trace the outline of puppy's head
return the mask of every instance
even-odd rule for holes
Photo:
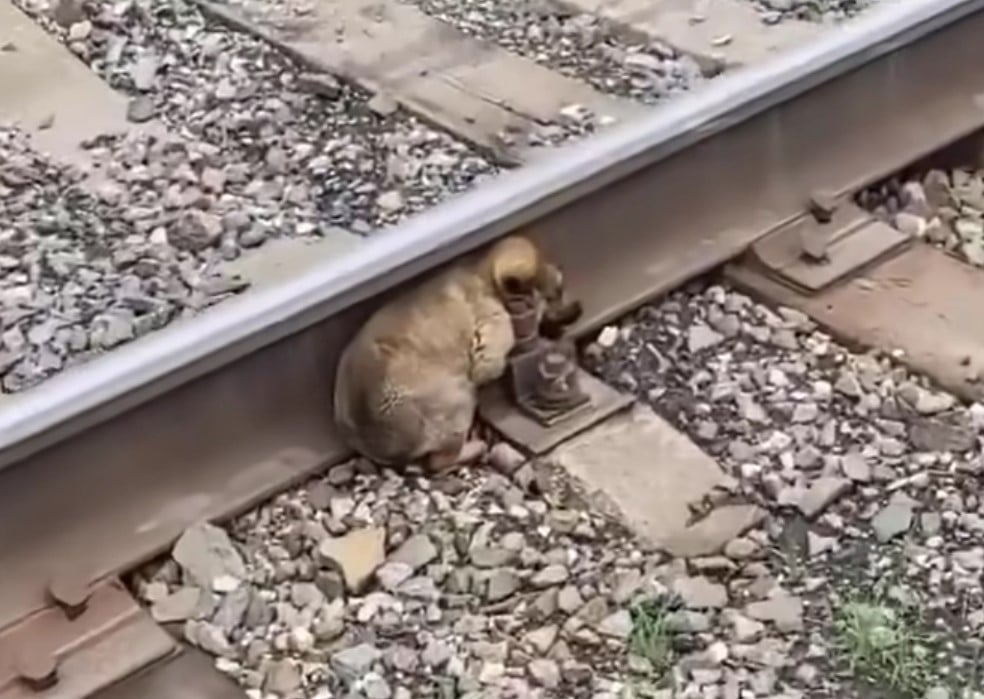
[[[564,278],[560,268],[546,261],[540,251],[532,241],[522,236],[511,236],[497,243],[490,252],[492,282],[498,296],[502,299],[519,296],[537,296],[542,303],[541,331],[552,337],[559,336],[565,326],[574,323],[581,315],[581,305],[576,302],[567,302],[564,297]]]
[[[508,237],[496,243],[489,252],[489,267],[493,286],[496,294],[503,299],[519,296],[530,296],[535,295],[549,303],[563,296],[563,276],[557,267],[547,262],[538,248],[529,238],[517,235]]]

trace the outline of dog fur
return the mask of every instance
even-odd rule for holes
[[[563,278],[559,269],[545,260],[540,250],[527,237],[513,236],[500,241],[472,261],[452,267],[378,309],[354,337],[341,356],[337,372],[334,399],[335,418],[342,435],[353,449],[371,460],[384,465],[401,466],[420,461],[430,471],[443,471],[456,463],[474,420],[478,388],[502,376],[515,341],[511,319],[503,301],[510,296],[534,294],[538,299],[542,317],[566,319],[563,303]]]

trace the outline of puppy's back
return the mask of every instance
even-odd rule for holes
[[[444,423],[456,419],[455,414],[468,409],[471,391],[467,378],[469,358],[468,354],[474,320],[469,299],[469,270],[456,268],[422,284],[377,310],[359,331],[344,351],[338,365],[334,398],[335,417],[345,439],[360,452],[384,464],[421,456]]]

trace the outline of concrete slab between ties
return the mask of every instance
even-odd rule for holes
[[[740,66],[759,62],[777,53],[809,41],[825,30],[824,25],[796,20],[786,20],[776,25],[765,25],[755,7],[742,0],[562,0],[563,4],[585,13],[594,14],[617,24],[661,40],[681,51],[700,59],[709,59],[730,66]]]
[[[594,494],[599,494],[617,508],[628,526],[651,544],[674,555],[688,557],[712,554],[762,519],[764,513],[753,505],[731,505],[718,508],[701,520],[688,527],[691,514],[688,504],[700,501],[717,486],[725,484],[726,477],[714,460],[647,407],[637,406],[630,411],[609,420],[558,447],[548,458],[580,481]]]
[[[646,112],[645,106],[600,94],[585,83],[557,74],[550,69],[465,34],[405,3],[373,0],[314,0],[312,13],[300,19],[264,12],[250,4],[220,6],[204,0],[197,1],[207,12],[269,40],[313,68],[336,75],[374,91],[383,91],[414,113],[497,156],[501,161],[516,163],[527,160],[529,152],[521,135],[533,131],[538,124],[557,120],[563,108],[579,104],[599,116],[608,116],[621,121]],[[507,142],[514,133],[516,146]]]
[[[10,49],[0,52],[0,119],[16,122],[30,134],[36,147],[57,158],[78,164],[86,159],[78,144],[105,133],[119,132],[128,128],[125,97],[115,92],[61,44],[14,6],[10,0],[0,0],[0,45],[10,45]],[[50,121],[50,128],[39,128],[42,124]]]
[[[968,400],[984,400],[984,314],[980,311],[984,296],[984,272],[925,244],[917,245],[877,265],[860,276],[827,289],[813,296],[807,296],[740,265],[728,268],[728,274],[735,283],[768,302],[800,309],[846,343],[888,351],[901,350],[900,360],[912,369],[929,376],[944,388]]]

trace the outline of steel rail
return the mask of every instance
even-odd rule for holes
[[[359,320],[399,285],[528,222],[560,261],[587,310],[581,331],[594,328],[643,300],[732,258],[770,229],[798,214],[814,189],[844,191],[877,178],[982,126],[984,0],[905,0],[770,63],[736,72],[661,108],[648,117],[566,149],[419,216],[346,255],[275,287],[250,293],[55,378],[0,407],[0,628],[47,604],[43,589],[53,560],[86,580],[115,573],[163,549],[191,520],[232,514],[345,454],[330,431],[330,387],[337,353]]]
[[[709,88],[666,105],[652,115],[577,144],[417,216],[348,255],[327,262],[299,278],[225,304],[200,317],[173,326],[55,378],[12,402],[0,405],[0,469],[37,450],[280,339],[480,245],[509,230],[540,217],[779,104],[984,8],[983,0],[907,0],[893,4],[778,60],[721,78]]]

